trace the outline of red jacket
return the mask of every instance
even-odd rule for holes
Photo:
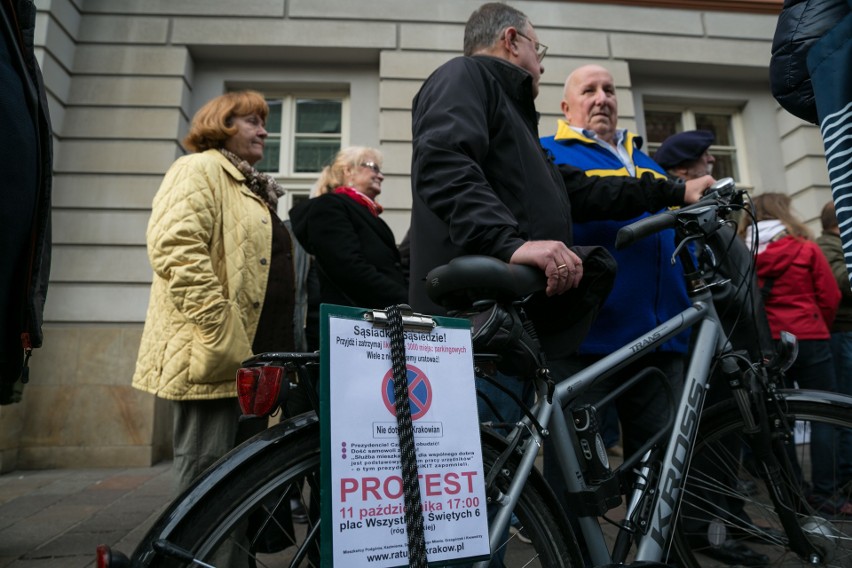
[[[759,285],[765,289],[768,280],[772,280],[765,306],[773,337],[778,340],[781,331],[791,332],[801,340],[814,340],[829,339],[831,327],[841,296],[829,264],[818,246],[813,242],[801,238],[789,236],[769,244],[763,252],[757,255],[757,272]]]

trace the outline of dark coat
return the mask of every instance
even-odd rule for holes
[[[408,302],[408,284],[402,272],[400,258],[392,231],[382,219],[371,214],[368,209],[343,194],[326,194],[305,202],[291,209],[290,216],[294,233],[299,242],[316,260],[320,281],[322,302],[369,308],[384,308],[393,304]]]
[[[770,77],[772,93],[782,107],[792,114],[814,124],[819,123],[810,72],[807,65],[807,55],[813,44],[850,12],[850,0],[785,0],[783,9],[778,21],[772,47],[772,56],[770,64]]]
[[[26,383],[27,369],[22,373],[24,354],[43,344],[42,323],[49,276],[51,241],[50,223],[52,170],[52,140],[49,114],[42,77],[34,55],[33,46],[36,9],[31,0],[8,0],[0,3],[0,61],[8,61],[11,65],[0,65],[0,120],[5,134],[0,144],[0,168],[4,173],[4,213],[1,217],[0,238],[4,248],[2,256],[4,265],[0,271],[0,302],[6,303],[0,313],[4,314],[0,336],[0,405],[19,401],[21,388],[13,385],[21,376]]]

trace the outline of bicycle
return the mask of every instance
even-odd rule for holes
[[[733,349],[722,328],[707,280],[715,269],[696,265],[686,243],[705,241],[725,224],[726,215],[742,206],[744,193],[723,179],[697,204],[642,219],[619,232],[619,247],[666,227],[674,227],[693,305],[680,314],[580,372],[554,385],[543,372],[529,378],[536,387],[536,399],[505,437],[484,426],[481,436],[489,511],[489,535],[494,564],[576,568],[585,565],[577,536],[594,566],[674,562],[685,568],[714,565],[695,544],[692,523],[700,520],[711,527],[710,540],[747,539],[776,566],[852,566],[852,520],[830,518],[811,509],[806,498],[807,444],[797,440],[797,424],[820,422],[839,428],[852,428],[852,398],[832,393],[781,388],[784,368],[795,356],[795,338],[784,337],[776,357],[753,361],[746,352]],[[244,443],[219,461],[169,507],[143,539],[129,561],[132,566],[214,565],[224,549],[237,550],[251,566],[301,566],[319,562],[319,424],[315,411],[286,420]],[[617,468],[611,469],[595,428],[595,405],[572,404],[584,389],[686,329],[695,330],[682,397],[675,403],[668,427]],[[483,257],[462,257],[439,269],[440,282],[457,282],[434,291],[433,299],[466,294],[472,304],[484,297],[508,310],[520,310],[524,299],[544,285],[539,271]],[[311,385],[318,361],[318,354],[266,353],[249,359],[240,373],[255,385],[271,382],[289,388],[288,375],[295,375],[300,385]],[[545,435],[552,438],[579,531],[578,535],[534,463]],[[718,369],[732,396],[705,410],[703,406],[711,374]],[[293,526],[288,520],[288,499],[296,494],[310,514],[306,526]],[[267,413],[280,402],[274,388],[250,402],[256,414]],[[757,479],[758,493],[738,494],[736,478]],[[522,543],[508,531],[513,512],[531,543]],[[99,549],[99,566],[118,566],[122,555]],[[607,543],[601,522],[611,522],[618,531],[612,546]],[[744,516],[716,504],[723,500],[743,504]],[[608,512],[621,505],[626,495],[622,521],[608,519]],[[493,356],[477,358],[477,374],[494,362]],[[714,464],[712,475],[690,466],[695,463]],[[633,381],[650,380],[652,372],[639,374]],[[565,412],[571,412],[573,431],[565,422]]]

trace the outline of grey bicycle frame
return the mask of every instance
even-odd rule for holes
[[[696,295],[691,306],[647,333],[579,372],[557,383],[553,396],[553,403],[547,403],[546,387],[541,387],[532,413],[547,430],[552,438],[554,451],[568,491],[581,491],[587,488],[578,456],[562,410],[565,404],[575,398],[591,385],[646,354],[682,331],[697,326],[698,332],[693,342],[682,395],[676,410],[674,426],[667,442],[646,537],[639,541],[635,561],[662,561],[680,500],[682,484],[693,446],[714,355],[730,350],[718,319],[710,292],[705,289]],[[525,417],[517,427],[528,431],[532,434],[525,444],[522,456],[513,480],[505,493],[498,498],[500,508],[492,521],[489,536],[493,548],[505,536],[512,513],[537,456],[542,440],[541,436]],[[611,565],[612,560],[598,520],[592,517],[579,517],[580,530],[594,565]],[[631,515],[639,499],[629,501],[627,514]],[[488,563],[484,562],[476,565],[484,568]]]

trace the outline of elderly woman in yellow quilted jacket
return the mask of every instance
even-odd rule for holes
[[[234,378],[241,361],[258,352],[293,350],[293,273],[291,236],[275,212],[278,198],[283,192],[272,178],[252,168],[262,157],[267,133],[264,127],[269,109],[262,95],[252,91],[230,92],[207,102],[195,115],[184,143],[192,153],[180,158],[170,167],[154,199],[147,234],[148,255],[154,272],[147,315],[132,386],[173,402],[174,465],[178,492],[187,487],[198,474],[245,438],[265,427],[265,419],[240,423]]]

